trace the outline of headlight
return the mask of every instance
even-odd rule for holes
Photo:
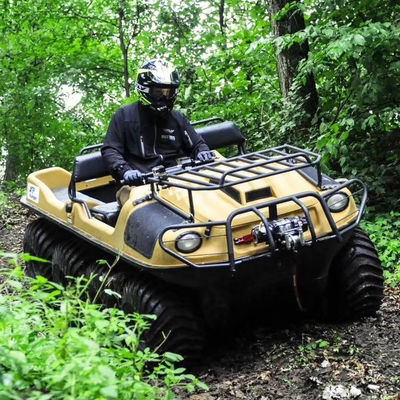
[[[347,208],[347,207],[349,203],[349,199],[348,195],[342,192],[338,192],[330,196],[327,200],[327,204],[331,212],[340,212]]]
[[[200,247],[202,243],[202,239],[200,235],[198,233],[194,232],[186,232],[179,236],[176,240],[176,241],[175,245],[177,250],[183,253],[190,253],[195,251]]]

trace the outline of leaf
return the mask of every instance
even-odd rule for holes
[[[114,399],[118,398],[118,393],[117,389],[115,385],[111,385],[113,386],[108,386],[100,389],[101,394],[105,396],[109,399]]]
[[[359,34],[355,34],[353,37],[354,43],[358,45],[364,46],[365,44],[365,38],[363,36]]]
[[[12,287],[16,289],[21,289],[23,286],[21,282],[9,279],[8,278],[7,283],[10,287]]]
[[[33,256],[27,253],[23,253],[21,256],[23,260],[23,261],[27,262],[28,261],[36,261],[44,263],[51,263],[51,261],[44,259],[39,257]]]
[[[349,134],[349,131],[345,131],[341,134],[340,139],[340,141],[344,141],[348,138]]]
[[[59,291],[63,291],[64,289],[64,287],[62,285],[55,282],[49,282],[50,285],[55,288],[59,290]]]
[[[209,387],[204,383],[200,381],[197,381],[196,384],[199,388],[204,390],[207,391],[209,390]]]
[[[178,368],[174,370],[174,374],[177,375],[183,374],[186,370],[187,369],[180,367],[182,368]]]
[[[109,325],[109,321],[103,320],[96,320],[95,323],[96,329],[97,327],[100,331],[104,331]]]
[[[47,278],[40,275],[37,275],[34,280],[34,282],[38,283],[40,285],[46,284],[48,281],[48,279]]]
[[[116,376],[114,371],[108,366],[104,365],[100,365],[98,368],[98,370],[101,374],[104,377],[112,381],[116,379]]]
[[[110,296],[117,297],[115,298],[120,298],[122,297],[121,294],[110,289],[105,289],[104,292],[105,293]]]
[[[8,357],[9,357],[19,362],[20,363],[25,364],[27,361],[25,354],[23,352],[19,351],[18,351],[13,350],[8,353]]]
[[[168,361],[175,363],[182,361],[183,361],[183,357],[180,355],[175,353],[169,352],[165,352],[163,355],[164,358]]]
[[[339,46],[331,46],[328,50],[327,54],[331,57],[334,58],[339,58],[344,52],[343,48]]]
[[[153,314],[141,314],[141,317],[145,319],[154,320],[158,319],[157,318],[157,316]]]
[[[195,385],[192,383],[190,383],[185,386],[186,390],[190,393],[193,393],[195,390]]]

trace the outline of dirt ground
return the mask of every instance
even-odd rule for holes
[[[224,334],[223,338],[211,344],[204,358],[204,364],[193,372],[210,387],[208,392],[189,395],[183,398],[191,400],[266,400],[359,399],[400,400],[400,288],[386,288],[381,310],[376,317],[350,323],[333,325],[302,318],[294,320],[282,318],[278,321],[274,320],[267,326],[242,327]],[[6,252],[21,253],[24,229],[26,224],[35,217],[15,203],[0,214],[0,249]],[[0,266],[7,265],[6,260],[0,257]]]

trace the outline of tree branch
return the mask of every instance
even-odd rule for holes
[[[65,15],[59,15],[64,18],[73,19],[80,19],[84,20],[102,22],[109,25],[115,27],[119,26],[112,20],[105,19],[87,15],[84,15],[76,13],[68,14],[69,10],[68,10],[63,14]]]

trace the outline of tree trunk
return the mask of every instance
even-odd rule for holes
[[[308,58],[309,45],[307,39],[300,43],[295,43],[289,48],[285,49],[277,54],[278,71],[282,93],[284,97],[288,97],[293,83],[297,75],[299,63]],[[271,21],[272,31],[275,37],[279,37],[288,34],[292,34],[302,30],[306,27],[303,15],[297,7],[290,9],[284,16],[279,18],[275,18],[276,14],[280,11],[287,5],[293,2],[289,0],[267,0],[268,4]],[[309,116],[304,124],[309,126],[313,117],[317,113],[319,99],[313,74],[307,74],[305,83],[303,83],[297,93],[304,101],[303,108]],[[295,1],[300,4],[300,0]]]
[[[223,35],[225,34],[224,29],[226,26],[224,20],[225,1],[226,0],[220,0],[219,9],[219,23],[221,32]]]
[[[125,15],[124,2],[122,2],[119,11],[119,34],[120,48],[123,56],[124,70],[124,86],[126,99],[130,97],[130,86],[129,77],[128,54],[128,47],[125,42],[124,33],[124,21]]]
[[[4,181],[14,181],[16,180],[18,176],[17,165],[17,161],[15,157],[9,152],[8,151],[6,158],[6,163],[4,177]]]

